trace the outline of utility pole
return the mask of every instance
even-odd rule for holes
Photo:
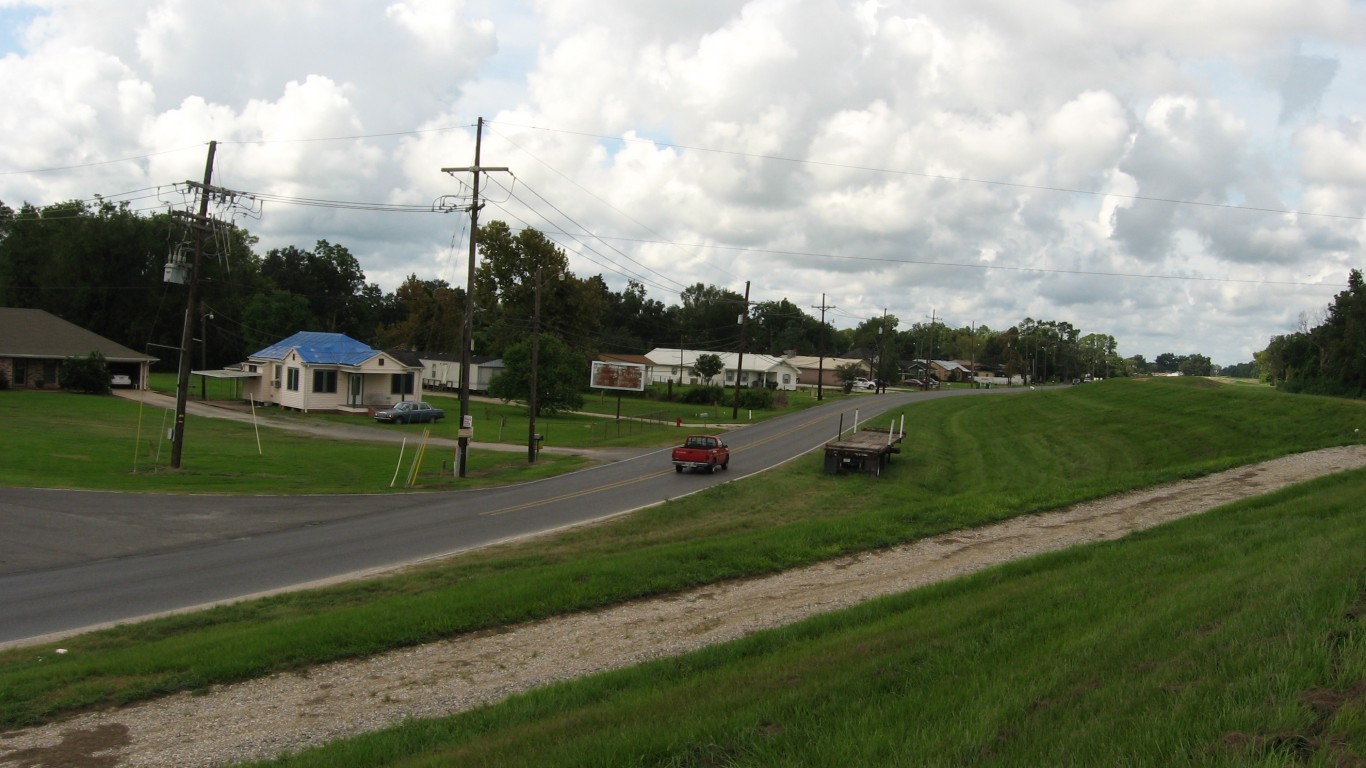
[[[538,404],[537,399],[537,383],[539,356],[539,346],[542,279],[542,268],[538,264],[535,275],[535,292],[532,339],[529,408],[528,463],[536,462],[536,421]]]
[[[744,302],[740,319],[741,330],[740,335],[739,353],[737,362],[736,383],[732,419],[738,419],[738,414],[740,399],[740,384],[743,367],[743,360],[745,347],[750,287],[750,281],[746,281]]]
[[[931,362],[934,352],[934,338],[936,318],[934,309],[932,309],[928,355],[925,361],[925,367],[923,385],[923,389],[927,391],[929,388]]]
[[[811,308],[821,310],[821,344],[819,352],[818,374],[817,397],[818,401],[823,401],[823,386],[824,370],[823,366],[824,358],[824,351],[827,344],[825,318],[825,312],[836,307],[826,305],[826,296],[823,292],[821,299],[821,306]]]
[[[873,377],[875,384],[875,392],[879,394],[884,393],[884,382],[882,375],[887,367],[886,359],[888,335],[887,332],[887,318],[888,310],[885,306],[882,321],[880,328],[880,339],[881,343],[878,358],[878,369]]]
[[[470,390],[470,370],[473,342],[475,265],[477,248],[478,212],[482,206],[479,201],[480,173],[488,171],[508,171],[507,167],[481,167],[480,160],[483,118],[479,116],[477,123],[474,165],[466,167],[449,167],[440,169],[443,173],[470,172],[473,178],[473,191],[470,209],[471,223],[469,245],[467,282],[461,353],[460,404],[461,421],[458,434],[457,461],[457,475],[462,478],[466,477],[469,445],[473,433],[472,418],[469,404]]]
[[[191,363],[191,345],[193,337],[204,230],[208,225],[208,208],[214,159],[216,151],[216,141],[210,141],[208,149],[198,212],[190,225],[196,229],[195,245],[182,336],[179,363],[175,418],[173,429],[171,467],[178,470],[181,466],[183,450],[187,395]]]

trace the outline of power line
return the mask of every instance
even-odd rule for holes
[[[916,177],[937,180],[957,182],[1120,199],[1206,207],[1239,211],[1331,218],[1358,221],[1366,220],[1366,216],[1305,211],[1300,210],[1238,205],[1233,204],[1139,195],[1006,181],[846,164],[824,161],[669,143],[650,139],[617,137],[582,132],[511,123],[501,123],[521,128],[614,141],[623,143],[636,142],[676,149],[831,168]]]

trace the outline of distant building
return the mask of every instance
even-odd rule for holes
[[[0,307],[0,374],[13,388],[59,388],[60,363],[68,357],[87,357],[93,352],[99,352],[104,358],[112,378],[122,386],[146,390],[150,366],[157,358],[138,352],[40,309]]]

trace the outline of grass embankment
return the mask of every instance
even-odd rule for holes
[[[922,403],[908,410],[905,449],[882,479],[822,475],[819,456],[810,456],[749,482],[730,484],[605,525],[533,542],[478,552],[401,576],[289,595],[118,628],[61,642],[71,653],[58,657],[41,647],[0,653],[0,725],[32,722],[83,707],[128,701],[419,643],[463,632],[793,567],[861,550],[882,547],[1180,477],[1191,476],[1286,453],[1354,441],[1364,415],[1360,403],[1307,397],[1287,397],[1273,391],[1164,382],[1116,382],[1008,397],[961,397]]]
[[[1354,471],[1115,541],[1033,558],[691,654],[531,692],[494,706],[446,718],[415,722],[270,763],[278,768],[599,765],[623,766],[1154,765],[1361,765],[1366,753],[1366,534],[1360,503],[1366,473]]]
[[[165,437],[173,419],[166,411],[119,399],[54,392],[15,391],[0,393],[0,422],[6,426],[0,454],[0,485],[184,493],[377,493],[405,487],[422,439],[422,424],[403,427],[408,445],[329,440],[263,426],[258,433],[251,424],[187,415],[185,447],[180,470],[170,470],[171,443]],[[454,477],[451,448],[427,446],[412,487],[416,490],[458,489],[532,480],[580,468],[590,463],[585,458],[544,454],[531,466],[523,453],[471,450],[465,479]]]

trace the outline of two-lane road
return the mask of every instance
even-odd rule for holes
[[[845,400],[736,430],[725,435],[733,454],[730,470],[713,474],[675,473],[664,450],[551,479],[514,486],[458,492],[369,496],[249,497],[126,494],[19,489],[0,491],[0,645],[331,580],[609,517],[755,473],[797,457],[833,438],[840,424],[850,428],[857,408],[863,421],[913,400],[975,393],[963,390],[943,393],[896,393]]]

